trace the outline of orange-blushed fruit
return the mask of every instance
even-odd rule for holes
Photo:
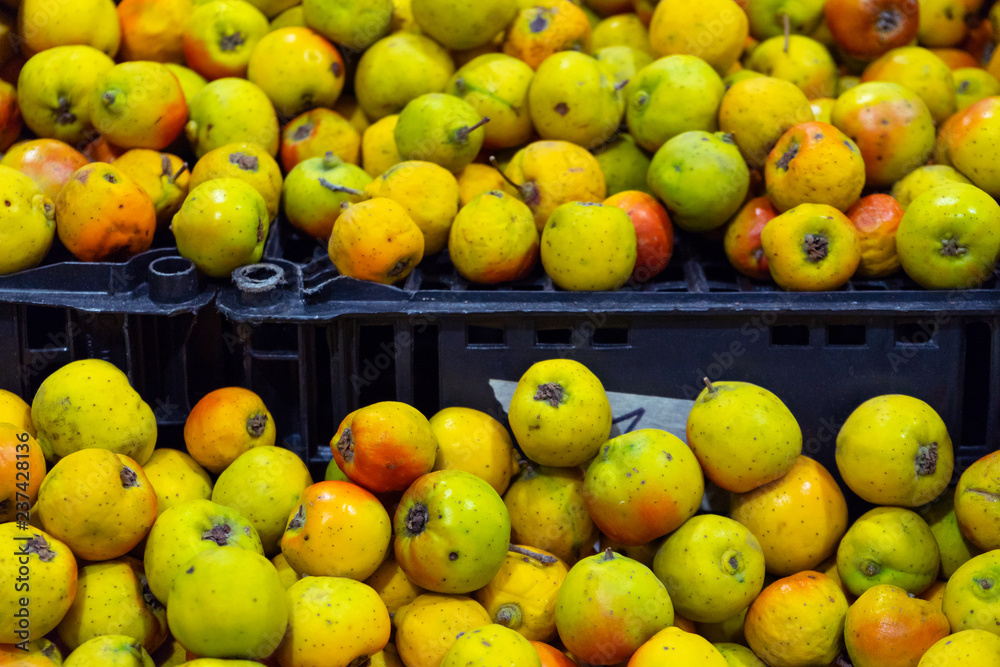
[[[779,214],[769,199],[765,195],[748,200],[727,226],[723,240],[723,247],[729,261],[740,273],[757,280],[769,280],[771,276],[761,241],[761,233],[767,223]]]
[[[837,45],[848,55],[863,59],[874,59],[894,48],[905,46],[917,37],[919,26],[919,0],[828,0],[824,7],[826,23]]]
[[[377,197],[351,205],[339,216],[334,224],[328,246],[328,253],[334,265],[342,275],[387,284],[393,284],[407,277],[424,256],[424,234],[401,204],[384,197]]]
[[[189,189],[193,190],[201,184],[211,180],[223,178],[235,178],[245,181],[261,194],[266,204],[269,219],[273,220],[277,214],[281,197],[282,181],[281,170],[277,162],[268,151],[259,144],[250,142],[235,142],[209,151],[200,157],[191,171]]]
[[[373,492],[400,491],[407,489],[413,481],[433,469],[438,443],[428,419],[414,407],[398,401],[382,401],[353,411],[343,419],[331,441],[331,450],[339,468],[354,482]]]
[[[79,151],[63,141],[42,138],[24,141],[11,146],[0,160],[0,165],[8,166],[17,170],[32,179],[45,195],[54,201],[62,188],[76,170],[88,164],[88,159]]]
[[[30,433],[22,427],[7,423],[0,423],[0,523],[14,521],[19,518],[29,518],[31,507],[37,499],[38,491],[46,472],[46,462],[41,448]]]
[[[538,641],[530,641],[531,644],[539,655],[541,661],[542,667],[576,667],[577,663],[561,651],[550,644]]]
[[[761,241],[772,277],[779,286],[786,290],[801,291],[833,290],[842,286],[851,278],[860,263],[861,253],[860,243],[851,221],[835,207],[822,204],[801,204],[770,220],[761,233]]]
[[[81,261],[121,261],[150,248],[156,225],[156,211],[152,200],[138,184],[112,165],[97,162],[86,165],[77,170],[59,193],[55,201],[57,233],[62,243]]]
[[[351,482],[335,481],[316,482],[304,490],[297,505],[291,512],[287,526],[280,542],[281,550],[291,567],[301,575],[345,577],[361,581],[371,576],[386,557],[391,542],[391,523],[388,513],[377,498],[367,490]]]
[[[327,152],[331,152],[345,162],[357,165],[360,161],[362,136],[349,121],[335,111],[325,108],[317,108],[302,113],[285,125],[282,131],[279,158],[286,173],[303,160],[314,157],[323,157]]]
[[[588,52],[591,29],[590,22],[582,9],[569,0],[559,0],[555,2],[534,4],[523,8],[508,28],[503,45],[503,53],[521,59],[535,70],[550,55],[559,51],[573,49]]]
[[[903,216],[904,211],[897,201],[890,195],[875,192],[858,200],[847,212],[847,216],[856,229],[861,249],[861,258],[857,271],[859,276],[869,278],[879,278],[888,276],[897,271],[900,265],[896,250],[896,231]]]
[[[889,584],[881,584],[868,589],[851,605],[847,612],[844,633],[846,650],[854,667],[916,667],[924,653],[934,644],[951,633],[949,622],[940,605],[915,597],[910,597],[906,590]]]
[[[833,476],[822,464],[807,456],[800,455],[791,469],[782,477],[748,492],[732,495],[730,517],[746,526],[758,539],[763,550],[766,570],[774,575],[785,576],[804,570],[816,568],[824,560],[834,554],[841,537],[847,529],[848,509],[845,497]]]
[[[117,6],[118,19],[121,25],[121,42],[119,55],[123,61],[141,60],[168,63],[184,64],[183,36],[188,16],[193,9],[193,0],[122,0]]]
[[[603,205],[619,207],[628,214],[635,229],[637,241],[637,248],[635,265],[630,278],[638,283],[646,282],[658,275],[668,265],[673,253],[674,233],[668,212],[656,198],[645,192],[634,190],[626,190],[611,196],[603,201]]]
[[[812,665],[828,665],[836,658],[841,649],[848,603],[838,584],[827,576],[816,571],[806,570],[777,580],[765,587],[749,607],[744,624],[744,631],[748,646],[767,664],[776,667],[806,667]]]
[[[253,447],[274,445],[276,432],[273,418],[259,395],[248,389],[234,386],[217,389],[202,397],[191,410],[184,426],[184,439],[188,452],[195,461],[212,473],[218,474],[243,453]]]
[[[20,109],[17,103],[17,92],[13,85],[5,81],[0,81],[0,151],[6,150],[16,141],[21,133],[23,123],[21,118]]]
[[[929,50],[943,61],[950,69],[955,70],[965,68],[978,68],[982,65],[968,52],[958,48],[933,48]]]
[[[91,108],[90,115],[94,128],[110,142],[124,148],[144,148],[162,150],[172,143],[182,132],[188,119],[188,108],[181,86],[176,76],[163,64],[149,61],[132,61],[116,65],[98,76],[91,94]]]
[[[157,222],[160,227],[166,227],[181,207],[189,189],[191,175],[187,163],[177,156],[148,149],[132,149],[121,155],[115,162],[115,167],[134,180],[147,194],[153,202],[156,212]]]

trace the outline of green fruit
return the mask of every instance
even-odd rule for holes
[[[289,516],[297,503],[301,494],[313,481],[306,465],[298,455],[281,447],[265,447],[253,448],[240,455],[219,475],[212,492],[212,502],[233,508],[250,521],[258,533],[266,556],[273,556],[280,551],[280,541]]]
[[[472,105],[457,97],[441,93],[428,93],[409,101],[400,113],[394,131],[394,135],[398,152],[403,159],[431,162],[457,174],[474,160],[483,144],[484,132],[480,129],[490,120],[481,116]]]
[[[942,602],[943,610],[949,621],[953,632],[974,629],[984,630],[1000,637],[1000,550],[993,550],[972,558],[957,569],[948,580]]]
[[[927,191],[914,199],[906,210],[897,230],[897,250],[902,267],[909,276],[927,289],[967,289],[980,286],[991,275],[1000,254],[1000,205],[987,193],[972,185],[952,182]]]
[[[530,141],[533,130],[527,102],[529,86],[534,75],[532,68],[519,59],[501,53],[488,53],[476,57],[461,67],[451,78],[445,92],[462,99],[472,105],[481,117],[490,117],[490,122],[484,126],[484,145],[488,147],[507,148],[524,145]]]
[[[187,562],[202,551],[215,550],[225,546],[233,546],[263,555],[263,550],[259,536],[249,521],[234,509],[207,500],[197,499],[181,503],[167,510],[159,516],[147,536],[143,559],[149,588],[155,597],[167,605],[172,584]]]
[[[63,667],[92,667],[98,665],[102,667],[154,667],[153,660],[140,643],[131,637],[123,635],[100,635],[82,644],[66,657]]]
[[[533,125],[543,139],[568,141],[587,148],[593,148],[608,140],[618,130],[624,110],[622,96],[609,73],[595,58],[575,51],[562,51],[549,56],[538,68],[531,82],[528,95],[528,105]]]
[[[189,117],[185,130],[195,154],[199,158],[209,151],[232,143],[252,141],[260,145],[273,156],[277,155],[280,137],[278,119],[271,101],[260,87],[248,80],[232,77],[213,80],[200,89],[191,99],[187,100]]]
[[[128,377],[112,363],[98,359],[86,359],[72,362],[58,369],[42,382],[32,401],[31,418],[37,433],[37,440],[50,463],[84,448],[101,448],[130,457],[142,466],[151,456],[157,437],[156,419],[151,408],[130,385]]]
[[[809,100],[825,97],[834,97],[837,79],[837,65],[827,48],[821,43],[813,39],[800,35],[791,35],[786,50],[784,36],[776,36],[765,40],[752,50],[744,63],[745,68],[788,81],[798,86]]]
[[[55,206],[32,179],[11,167],[0,165],[0,187],[4,191],[5,207],[0,212],[0,243],[7,249],[0,259],[0,275],[10,274],[39,265],[48,253],[55,236]]]
[[[956,514],[954,505],[955,494],[946,490],[937,499],[919,508],[918,512],[928,524],[938,545],[941,557],[941,568],[940,577],[946,580],[963,564],[983,552],[962,533]]]
[[[428,590],[441,593],[469,593],[486,585],[498,572],[506,556],[510,541],[511,527],[509,514],[501,498],[489,483],[470,473],[459,470],[443,470],[426,474],[417,479],[402,496],[393,518],[395,558],[406,576],[415,584]]]
[[[649,53],[626,46],[609,46],[593,52],[593,57],[601,64],[611,77],[616,89],[621,90],[635,77],[636,73],[653,62],[653,58]]]
[[[788,26],[791,34],[808,35],[814,31],[823,19],[824,0],[755,0],[746,4],[750,33],[756,40],[763,40],[784,34],[786,17],[788,20]]]
[[[765,572],[763,551],[756,537],[743,525],[727,517],[711,514],[703,514],[691,518],[666,538],[654,557],[653,570],[668,591],[677,613],[696,622],[715,623],[731,618],[749,605],[763,588]]]
[[[463,50],[477,48],[487,44],[515,18],[518,8],[517,3],[510,0],[478,0],[471,2],[464,0],[411,0],[411,8],[414,19],[422,31],[450,50]]]
[[[288,173],[283,183],[281,200],[285,216],[289,223],[317,239],[328,239],[334,224],[345,206],[365,199],[364,190],[373,179],[362,168],[345,162],[330,151],[324,157],[310,158],[296,164]]]
[[[674,606],[666,588],[649,568],[634,560],[615,553],[609,548],[605,552],[582,559],[569,570],[557,593],[555,613],[557,631],[562,642],[578,660],[600,664],[612,664],[627,660],[647,639],[674,622]]]
[[[426,93],[443,92],[455,70],[455,65],[449,52],[426,36],[403,32],[390,35],[373,44],[362,55],[357,65],[354,88],[358,103],[367,118],[372,122],[392,114],[398,114],[409,101]]]
[[[562,289],[584,291],[616,290],[627,282],[635,266],[637,247],[635,228],[626,212],[616,207],[593,203],[569,202],[558,206],[548,218],[541,235],[540,256],[543,267],[554,283]]]
[[[234,178],[219,178],[202,183],[190,191],[179,211],[173,218],[171,225],[179,254],[191,260],[199,270],[212,277],[227,277],[237,268],[260,261],[270,224],[266,203],[263,197],[253,186],[242,180]]]
[[[746,197],[750,183],[749,169],[731,135],[698,131],[691,131],[676,136],[664,144],[655,154],[648,170],[648,184],[669,210],[673,222],[687,231],[707,231],[724,225],[739,209]]]
[[[592,151],[605,177],[608,197],[623,191],[640,191],[653,194],[648,183],[648,173],[651,159],[642,149],[638,147],[630,134],[623,132]]]
[[[935,164],[918,167],[893,184],[891,194],[897,201],[904,212],[915,198],[927,191],[939,186],[954,183],[963,183],[972,185],[970,181],[951,166],[940,164]]]
[[[962,111],[981,99],[1000,95],[1000,80],[995,76],[986,70],[978,67],[958,68],[951,72],[956,89],[956,95],[957,111]]]
[[[171,586],[167,616],[172,635],[186,648],[199,656],[217,658],[250,658],[270,655],[282,641],[288,624],[288,597],[274,565],[260,554],[234,547],[224,547],[200,553],[185,563]]]
[[[699,58],[691,55],[672,55],[657,60],[640,70],[624,90],[626,106],[625,117],[629,130],[638,145],[649,151],[656,151],[668,140],[684,132],[695,130],[714,132],[717,128],[718,111],[725,89],[722,80],[712,67]]]
[[[861,516],[848,528],[838,548],[836,559],[838,572],[845,587],[856,597],[877,584],[893,584],[916,596],[928,588],[938,576],[940,564],[940,553],[932,531],[925,521],[913,511],[898,507],[877,507]]]
[[[334,2],[326,0],[303,0],[302,6],[305,25],[330,40],[342,46],[358,51],[364,50],[389,32],[393,16],[394,8],[392,0],[338,0]]]
[[[540,656],[530,642],[516,631],[497,624],[490,624],[460,634],[444,656],[439,667],[466,667],[470,665],[485,667],[542,667]]]

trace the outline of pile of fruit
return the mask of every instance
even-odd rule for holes
[[[799,667],[852,664],[856,667],[1000,666],[1000,451],[983,457],[961,474],[954,488],[954,451],[944,422],[930,405],[906,395],[875,396],[855,408],[836,436],[836,467],[846,486],[873,508],[850,521],[845,494],[826,467],[802,453],[802,432],[784,402],[763,387],[743,382],[708,382],[687,416],[687,441],[655,428],[613,434],[611,407],[600,379],[578,361],[556,359],[537,362],[521,375],[507,409],[510,430],[485,412],[449,406],[428,419],[409,405],[393,401],[366,405],[331,426],[331,460],[323,481],[315,482],[303,460],[275,444],[276,426],[261,398],[247,389],[226,386],[207,394],[191,411],[182,433],[186,452],[158,442],[154,415],[115,366],[100,360],[72,361],[46,378],[29,404],[9,392],[0,394],[0,616],[0,664],[127,667],[265,664],[282,667],[440,666],[569,667],[573,665]]]
[[[541,266],[556,286],[569,290],[611,290],[648,281],[664,269],[673,253],[675,231],[709,236],[739,272],[788,290],[837,290],[853,277],[878,279],[901,271],[927,289],[967,289],[991,279],[1000,251],[1000,176],[993,139],[1000,130],[1000,57],[993,54],[1000,12],[982,0],[478,0],[123,0],[72,0],[73,11],[55,10],[48,0],[22,0],[14,18],[0,10],[0,72],[7,81],[0,89],[0,186],[8,205],[0,212],[1,274],[42,263],[55,238],[82,261],[120,261],[150,248],[157,236],[211,277],[227,278],[235,268],[259,261],[276,222],[300,238],[323,245],[337,271],[347,276],[390,284],[401,282],[425,257],[443,252],[467,281],[493,285],[523,278]]]

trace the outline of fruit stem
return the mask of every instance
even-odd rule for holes
[[[259,437],[264,433],[268,418],[266,414],[258,412],[252,415],[247,421],[247,432],[253,437]]]
[[[120,472],[120,480],[123,488],[132,488],[138,486],[138,479],[137,474],[133,470],[126,466],[123,466]]]
[[[544,564],[552,564],[558,562],[558,558],[551,555],[538,553],[517,545],[511,544],[508,550],[515,553],[531,558]]]
[[[172,176],[172,180],[176,181],[178,177],[190,168],[188,164],[185,160],[178,169]]]
[[[468,136],[475,130],[490,122],[490,117],[486,116],[472,126],[463,127],[456,131],[455,138],[458,143],[464,143],[468,140]]]
[[[506,175],[500,167],[498,162],[495,156],[490,155],[489,160],[491,164],[500,174],[503,179],[516,190],[520,199],[530,207],[534,207],[538,205],[540,201],[540,194],[537,185],[533,182],[520,185],[517,184]]]
[[[608,547],[605,551],[603,556],[601,560],[604,561],[609,561],[614,559],[614,553],[612,548]]]
[[[784,40],[783,45],[783,52],[787,55],[789,51],[791,30],[790,17],[786,12],[782,14]]]
[[[358,190],[332,183],[324,178],[319,176],[318,180],[319,184],[323,187],[334,192],[345,193],[354,196],[359,196],[364,194]]]
[[[343,164],[343,160],[332,151],[325,151],[323,165],[324,170],[331,170]]]
[[[615,84],[614,88],[616,92],[619,92],[626,87],[629,82],[629,79],[625,79],[620,82],[616,84]]]
[[[714,394],[717,390],[712,383],[708,377],[703,377],[703,382],[710,393]]]

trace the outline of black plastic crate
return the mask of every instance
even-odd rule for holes
[[[0,387],[24,396],[29,402],[42,381],[57,368],[77,359],[100,358],[118,366],[155,413],[164,443],[182,446],[181,431],[193,401],[217,386],[226,376],[217,340],[222,336],[222,322],[213,308],[208,308],[218,288],[200,279],[191,262],[178,256],[173,248],[145,252],[124,263],[56,262],[0,278]]]
[[[505,407],[496,401],[489,379],[516,381],[532,362],[558,356],[574,358],[592,369],[610,391],[693,400],[702,387],[702,378],[741,380],[766,386],[784,400],[804,428],[804,450],[835,472],[834,443],[838,427],[857,405],[876,394],[901,393],[924,399],[943,416],[955,444],[959,471],[984,454],[1000,448],[1000,291],[995,277],[977,289],[952,292],[926,292],[901,275],[883,281],[853,281],[840,291],[791,294],[740,276],[700,241],[684,240],[666,272],[650,285],[632,286],[613,293],[573,293],[556,290],[543,274],[497,289],[472,287],[453,272],[445,257],[428,258],[399,289],[339,277],[320,249],[300,263],[275,258],[241,273],[232,288],[221,289],[216,303],[239,345],[233,348],[248,386],[274,390],[276,422],[292,425],[296,449],[318,471],[330,460],[329,440],[348,411],[380,399],[410,402],[428,415],[443,407],[458,405],[481,409],[503,420]]]

